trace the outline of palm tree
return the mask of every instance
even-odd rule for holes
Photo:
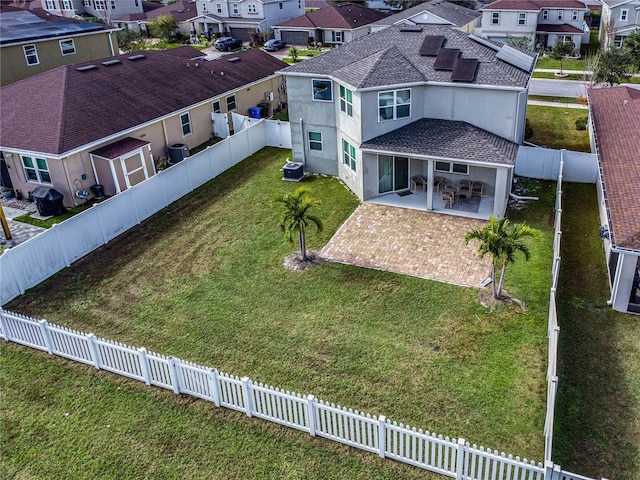
[[[296,62],[299,54],[299,50],[296,46],[292,46],[289,50],[289,55],[292,59],[294,63]]]
[[[489,224],[485,225],[482,229],[474,228],[465,234],[464,240],[467,245],[472,239],[480,241],[478,251],[481,259],[488,254],[492,256],[491,275],[494,299],[499,298],[502,293],[507,265],[516,261],[516,253],[520,252],[525,255],[525,260],[529,260],[531,254],[529,248],[523,241],[525,237],[540,238],[540,232],[524,223],[510,224],[509,220],[505,218],[497,219],[492,215],[489,220]],[[496,282],[496,273],[498,268],[501,268],[499,283]]]
[[[293,193],[279,194],[274,195],[272,199],[272,205],[281,204],[282,208],[280,219],[280,224],[284,231],[284,237],[289,243],[293,243],[293,237],[296,231],[299,237],[301,257],[303,261],[307,260],[305,233],[306,228],[312,224],[316,226],[317,232],[321,232],[323,227],[320,219],[310,212],[310,210],[321,205],[320,201],[312,196],[308,196],[311,192],[310,187],[302,186],[296,189]]]

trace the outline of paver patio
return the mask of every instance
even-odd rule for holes
[[[473,227],[482,227],[487,221],[368,203],[364,203],[358,207],[319,253],[325,260],[400,273],[463,286],[480,287],[483,280],[489,275],[490,259],[479,260],[477,253],[477,242],[464,245],[463,235]]]

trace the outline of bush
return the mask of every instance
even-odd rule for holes
[[[577,119],[575,123],[577,131],[578,130],[586,130],[587,126],[588,118],[588,116],[582,116]]]

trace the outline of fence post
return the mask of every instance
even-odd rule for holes
[[[252,395],[251,397],[252,389],[251,380],[247,377],[243,377],[241,378],[244,400],[245,398],[245,410],[248,417],[252,417]]]
[[[90,350],[95,369],[100,369],[101,363],[99,352],[97,344],[95,334],[91,333],[87,335],[89,350]]]
[[[306,398],[307,420],[309,428],[309,432],[312,437],[316,437],[316,401],[314,395],[308,395]]]
[[[560,472],[561,468],[559,465],[555,465],[552,461],[546,459],[545,464],[545,471],[544,480],[560,480]]]
[[[177,363],[177,359],[173,356],[168,358],[168,364],[170,372],[171,380],[174,393],[179,394],[180,390],[179,382],[178,371],[176,363]]]
[[[6,341],[11,341],[11,338],[9,334],[9,331],[5,316],[4,315],[4,311],[0,311],[0,328],[4,337]]]
[[[48,322],[45,320],[40,320],[39,323],[41,329],[44,342],[48,353],[53,355],[53,344],[48,326]]]
[[[220,392],[219,387],[218,374],[217,370],[211,368],[207,368],[209,381],[213,395],[213,401],[216,407],[220,407]]]
[[[457,445],[456,470],[456,480],[463,480],[463,473],[465,462],[466,451],[465,440],[462,438],[458,438]]]
[[[385,458],[386,450],[386,417],[382,414],[378,419],[378,428],[379,432],[378,436],[379,444],[379,455],[381,458]]]
[[[147,352],[146,348],[142,347],[137,349],[138,351],[141,369],[146,385],[151,385],[151,378],[148,361]]]

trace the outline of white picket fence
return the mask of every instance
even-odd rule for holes
[[[121,234],[266,146],[291,148],[291,139],[287,122],[260,120],[233,135],[138,184],[45,231],[23,243],[4,252],[0,257],[0,305],[4,305],[11,300],[107,242]]]
[[[0,336],[4,339],[89,365],[179,393],[187,394],[212,402],[217,406],[244,412],[249,417],[256,417],[322,437],[450,477],[462,480],[541,480],[545,478],[545,467],[540,463],[470,444],[463,439],[447,437],[388,420],[383,416],[376,416],[317,399],[312,395],[302,395],[252,381],[246,377],[241,378],[173,357],[169,357],[50,323],[0,309]],[[552,466],[547,466],[546,470],[551,471]]]

